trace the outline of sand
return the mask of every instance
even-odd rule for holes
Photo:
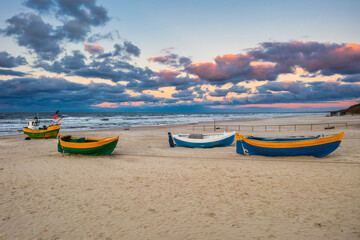
[[[220,124],[277,124],[347,122],[354,125],[327,130],[322,127],[311,131],[307,129],[265,132],[261,130],[240,132],[257,136],[283,136],[329,134],[345,131],[344,138],[339,148],[327,157],[319,158],[301,156],[285,157],[245,156],[236,154],[234,145],[224,148],[204,149],[170,148],[168,144],[167,132],[178,133],[192,132],[192,125],[130,128],[130,130],[102,130],[70,133],[77,136],[97,137],[120,136],[119,142],[112,155],[99,157],[62,154],[57,152],[57,139],[24,141],[25,135],[0,137],[0,239],[191,239],[360,239],[360,116],[328,117],[321,115],[304,116],[246,121],[234,121]]]

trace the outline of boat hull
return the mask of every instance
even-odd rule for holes
[[[91,139],[94,141],[90,142],[83,142],[85,143],[79,142],[68,142],[61,140],[63,136],[59,137],[58,147],[58,151],[60,152],[72,154],[91,155],[95,156],[100,155],[108,155],[112,153],[116,146],[118,142],[118,137],[114,138],[102,139]]]
[[[56,138],[59,132],[60,128],[60,124],[58,125],[50,126],[45,130],[32,130],[26,127],[23,128],[23,133],[27,135],[31,138],[33,139]]]
[[[320,137],[312,139],[306,140],[299,140],[291,141],[287,142],[283,140],[278,142],[272,141],[255,141],[247,138],[241,135],[237,136],[236,149],[237,153],[242,154],[256,155],[275,156],[294,156],[301,155],[319,157],[323,157],[331,153],[336,150],[339,146],[343,136],[343,132],[338,134],[325,137]]]
[[[177,146],[180,147],[199,148],[206,148],[221,147],[225,147],[229,146],[233,143],[235,136],[236,135],[232,135],[223,139],[211,141],[207,141],[207,142],[199,140],[198,142],[194,142],[194,140],[190,141],[185,141],[187,140],[180,139],[174,136],[174,140]]]

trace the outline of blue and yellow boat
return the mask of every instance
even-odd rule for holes
[[[303,138],[265,138],[241,135],[236,132],[236,152],[240,154],[274,156],[291,156],[302,155],[318,157],[323,157],[327,155],[336,150],[339,146],[342,140],[344,132],[341,132],[338,134],[323,136],[319,136]]]

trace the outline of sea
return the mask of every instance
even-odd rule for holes
[[[76,131],[98,129],[112,129],[127,128],[139,126],[149,126],[170,125],[177,124],[196,123],[208,121],[218,121],[242,119],[254,119],[301,115],[310,114],[315,114],[313,113],[298,113],[300,112],[292,113],[152,113],[146,113],[134,112],[130,113],[126,112],[65,112],[59,114],[63,116],[61,122],[61,130],[67,131],[76,130]],[[0,112],[0,136],[22,134],[22,128],[27,126],[27,121],[34,118],[36,115],[41,121],[40,126],[49,125],[54,114],[49,112]]]

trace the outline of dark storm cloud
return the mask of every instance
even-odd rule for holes
[[[0,67],[7,68],[11,68],[16,67],[18,66],[27,64],[27,62],[25,58],[20,56],[16,57],[16,58],[12,56],[8,53],[4,51],[2,52],[0,52]]]
[[[133,56],[134,57],[139,57],[141,53],[141,52],[140,48],[139,48],[130,42],[125,40],[123,44],[114,44],[114,51],[112,52],[104,53],[97,56],[98,59],[101,59],[113,57],[118,57],[122,59],[123,60],[131,60]]]
[[[194,91],[186,89],[187,90],[183,90],[176,92],[178,93],[173,93],[171,96],[174,98],[178,99],[182,101],[193,101],[197,96],[194,92]]]
[[[0,80],[0,87],[3,91],[0,92],[0,101],[5,102],[11,107],[22,107],[29,110],[35,107],[41,107],[56,108],[60,105],[64,108],[72,109],[75,108],[91,108],[91,105],[100,104],[104,102],[112,102],[116,103],[129,102],[141,102],[154,103],[164,100],[161,98],[157,98],[148,94],[142,94],[138,96],[132,96],[126,93],[125,92],[125,86],[118,84],[112,85],[101,83],[80,84],[68,81],[64,79],[42,77],[40,78],[16,78],[5,81]]]
[[[269,82],[256,88],[257,89],[259,93],[266,93],[270,91],[280,92],[281,91],[287,91],[291,93],[297,94],[301,92],[302,91],[306,90],[306,87],[304,82],[300,81],[296,81],[292,82]]]
[[[80,51],[76,50],[72,52],[72,55],[66,55],[59,61],[55,61],[51,64],[48,63],[44,61],[39,61],[33,66],[35,67],[39,67],[50,72],[61,73],[71,73],[72,70],[75,70],[80,69],[86,66],[85,63],[86,58]]]
[[[41,58],[47,60],[53,60],[61,51],[59,44],[59,40],[61,40],[61,38],[56,32],[51,25],[44,22],[41,17],[32,13],[21,13],[14,16],[6,21],[8,24],[7,28],[1,30],[2,33],[7,36],[14,36],[17,42],[20,46],[24,46],[35,52]]]
[[[47,11],[54,6],[54,2],[51,0],[28,0],[24,2],[24,5],[30,8],[38,10],[40,12],[45,12]]]
[[[47,60],[54,60],[62,50],[60,46],[61,42],[66,39],[73,42],[83,41],[91,31],[91,27],[104,26],[109,20],[106,9],[97,5],[95,0],[50,0],[46,1],[40,0],[29,0],[25,2],[25,6],[36,10],[41,13],[55,13],[56,18],[64,24],[56,27],[48,23],[45,23],[40,16],[33,13],[20,13],[12,17],[6,21],[8,26],[0,32],[6,36],[13,36],[19,45],[26,47],[37,54],[40,59]]]
[[[108,79],[114,82],[125,81],[131,82],[136,81],[140,81],[148,79],[153,76],[153,71],[147,68],[143,68],[135,67],[128,63],[121,61],[107,59],[103,61],[93,61],[92,63],[85,67],[72,72],[72,74],[84,77],[94,77],[99,78]]]
[[[215,97],[225,97],[228,93],[233,92],[238,94],[250,92],[250,88],[246,88],[243,86],[234,85],[228,89],[216,89],[212,92],[209,93],[210,96]]]
[[[136,46],[129,41],[124,41],[124,43],[122,44],[114,44],[114,49],[115,47],[114,53],[113,51],[112,56],[120,56],[121,58],[129,60],[132,57],[139,57],[141,53],[141,49]]]
[[[253,104],[284,103],[296,103],[317,102],[334,101],[349,100],[360,97],[360,84],[342,84],[339,82],[319,82],[303,83],[299,81],[293,83],[285,82],[286,83],[280,82],[279,83],[271,82],[258,87],[259,93],[248,97],[238,98],[234,98],[230,101],[226,103],[230,105]]]
[[[124,41],[124,46],[125,52],[131,56],[139,57],[141,52],[139,48],[130,42],[128,41]]]
[[[338,81],[351,83],[360,82],[360,74],[355,74],[357,75],[353,75],[347,76],[344,78],[338,80]]]
[[[25,76],[26,74],[26,73],[18,71],[15,71],[7,69],[0,69],[0,75],[4,75],[15,76]]]

